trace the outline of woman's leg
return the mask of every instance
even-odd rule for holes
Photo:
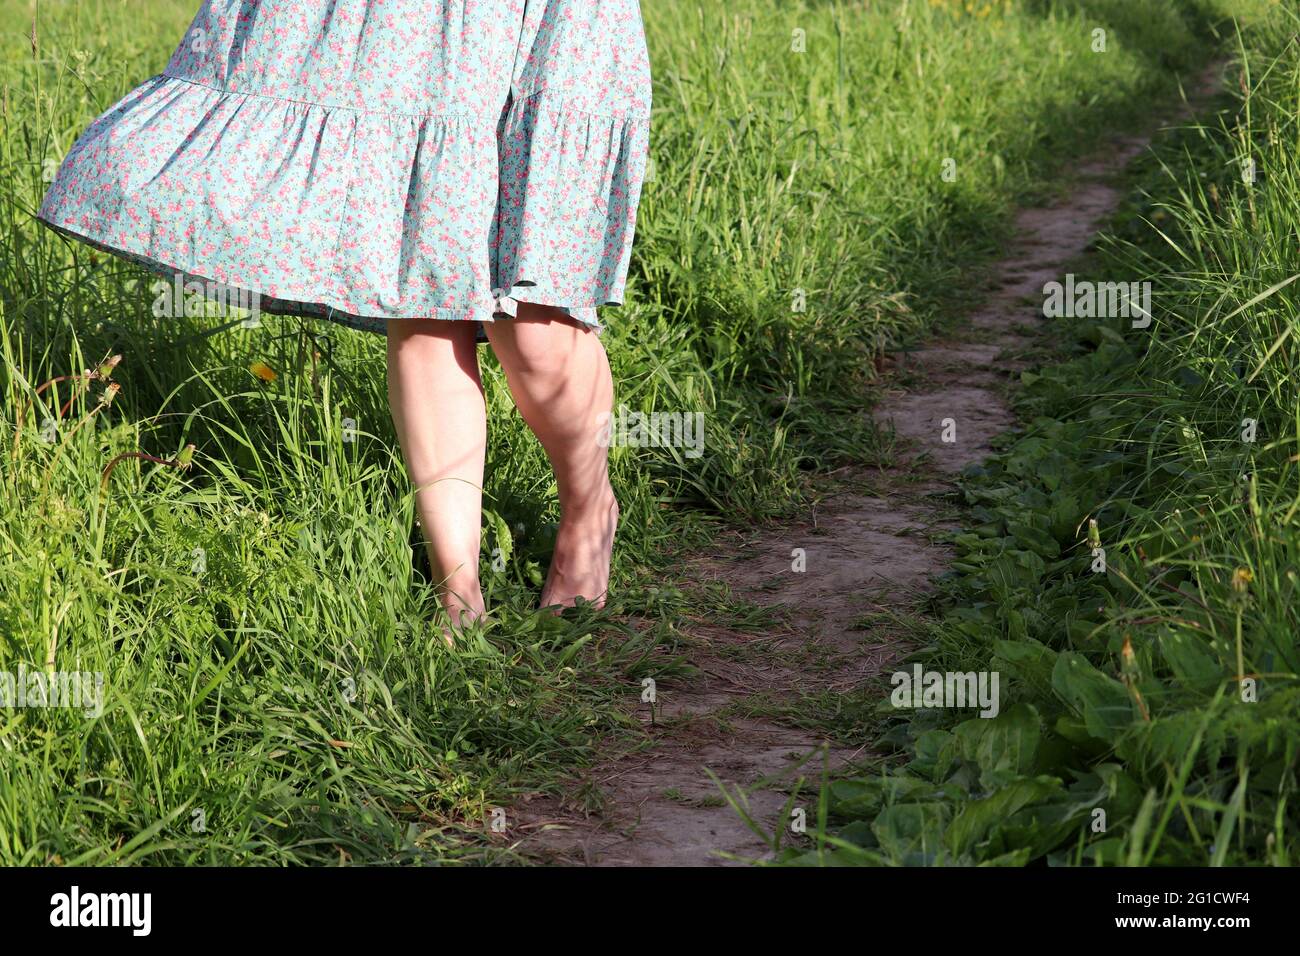
[[[486,440],[486,414],[475,344],[477,323],[441,320],[403,320],[388,322],[387,344],[388,392],[391,412],[416,496],[416,506],[426,541],[430,564],[443,605],[455,625],[467,623],[485,611],[479,580],[481,502]]]
[[[541,598],[541,607],[572,606],[578,596],[602,606],[608,587],[610,562],[619,510],[608,478],[607,449],[601,440],[600,413],[610,413],[614,392],[607,357],[598,336],[552,307],[521,304],[517,318],[486,324],[487,335],[504,371],[517,408],[546,451],[556,477],[561,516],[553,560]]]

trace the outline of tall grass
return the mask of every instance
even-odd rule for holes
[[[887,450],[859,412],[870,396],[876,351],[917,336],[968,287],[968,273],[996,248],[1011,202],[1032,193],[1104,128],[1130,119],[1203,54],[1204,8],[1171,0],[960,4],[652,0],[644,9],[655,72],[654,175],[644,198],[628,307],[605,318],[619,401],[639,410],[705,411],[707,452],[697,460],[670,448],[616,448],[612,467],[625,515],[610,609],[559,621],[529,613],[554,536],[555,500],[543,454],[511,409],[500,370],[484,352],[490,417],[484,574],[497,624],[454,654],[439,642],[428,583],[411,555],[412,506],[386,413],[381,340],[301,320],[267,320],[261,329],[227,328],[215,315],[155,319],[149,275],[43,231],[32,219],[51,169],[91,119],[164,64],[194,8],[182,0],[0,1],[0,417],[0,667],[104,673],[104,714],[41,708],[0,710],[0,863],[295,863],[494,860],[509,843],[484,826],[490,810],[588,761],[602,736],[638,732],[627,716],[645,675],[671,676],[680,665],[680,624],[691,599],[669,583],[673,553],[705,542],[711,524],[779,516],[816,488],[814,476],[844,461],[880,461]],[[121,354],[108,404],[104,383],[51,382]],[[102,479],[109,460],[133,451],[170,461],[193,443],[192,469],[129,457]],[[1110,32],[1106,54],[1089,47],[1096,28]]]
[[[1029,427],[965,485],[972,527],[956,539],[959,555],[948,611],[923,656],[935,670],[997,670],[1003,678],[1002,713],[994,720],[929,715],[892,722],[885,739],[899,747],[888,774],[840,782],[828,794],[837,829],[831,856],[866,863],[920,864],[1291,865],[1297,860],[1296,766],[1300,750],[1300,604],[1300,497],[1296,490],[1300,413],[1295,382],[1300,352],[1300,271],[1295,254],[1300,205],[1299,15],[1293,5],[1268,5],[1233,41],[1229,99],[1168,138],[1135,170],[1133,192],[1089,270],[1098,281],[1152,281],[1156,308],[1150,328],[1135,328],[1130,320],[1058,320],[1053,332],[1075,357],[1027,375],[1020,402]]]

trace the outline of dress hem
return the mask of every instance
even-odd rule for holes
[[[621,306],[622,300],[579,305],[547,300],[555,297],[532,292],[529,285],[513,285],[509,294],[496,296],[492,307],[474,306],[430,309],[411,314],[387,315],[367,315],[353,312],[327,302],[282,297],[265,292],[254,283],[245,281],[223,281],[108,242],[92,235],[55,222],[38,213],[35,220],[60,235],[142,267],[158,275],[170,275],[185,284],[192,282],[203,283],[206,292],[210,289],[234,294],[240,302],[255,299],[258,312],[274,315],[323,319],[358,330],[386,334],[388,322],[428,320],[451,321],[472,321],[480,324],[480,341],[486,341],[483,324],[517,317],[519,304],[527,303],[564,309],[568,317],[599,334],[605,329],[594,314],[598,306]]]

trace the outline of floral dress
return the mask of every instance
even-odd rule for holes
[[[638,0],[205,0],[163,73],[139,86],[91,124],[69,152],[41,205],[39,219],[67,234],[166,273],[249,293],[266,312],[318,316],[367,330],[384,332],[390,319],[429,318],[483,322],[515,315],[520,301],[554,306],[597,329],[596,306],[621,303],[647,156],[651,93],[648,61]]]

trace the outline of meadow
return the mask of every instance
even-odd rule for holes
[[[386,409],[381,339],[305,320],[266,318],[254,329],[208,314],[158,319],[150,274],[52,235],[32,219],[52,171],[86,123],[163,66],[197,5],[191,0],[0,1],[0,555],[0,668],[103,673],[102,714],[69,707],[0,709],[0,864],[278,864],[504,862],[515,858],[486,821],[522,793],[547,792],[593,757],[598,740],[641,733],[629,712],[643,677],[685,674],[684,630],[746,613],[722,594],[676,579],[675,558],[707,546],[716,527],[781,519],[815,496],[826,474],[843,464],[888,464],[892,444],[867,419],[881,354],[915,342],[970,301],[969,275],[998,251],[1015,204],[1048,195],[1057,172],[1145,112],[1234,36],[1225,16],[1257,3],[1096,0],[821,2],[646,0],[643,6],[655,78],[652,177],[643,200],[627,306],[604,316],[619,402],[637,411],[703,411],[706,449],[698,459],[673,448],[615,448],[611,463],[624,514],[610,606],[555,618],[531,612],[554,534],[554,494],[543,454],[513,410],[498,367],[482,352],[490,415],[483,572],[494,623],[453,652],[442,644],[429,583],[413,555],[413,508]],[[1120,686],[1177,715],[1182,736],[1115,727],[1133,783],[1107,783],[1137,798],[1112,815],[1142,834],[1072,858],[1182,860],[1172,847],[1198,846],[1233,813],[1217,853],[1282,853],[1264,811],[1285,818],[1296,699],[1281,680],[1239,731],[1219,713],[1229,696],[1186,682],[1161,696],[1162,667],[1211,670],[1230,649],[1237,672],[1294,673],[1289,533],[1296,506],[1285,494],[1296,424],[1288,377],[1295,290],[1279,290],[1249,309],[1231,310],[1284,278],[1286,242],[1294,242],[1295,67],[1270,69],[1244,118],[1185,144],[1223,182],[1211,203],[1208,177],[1171,185],[1152,169],[1151,184],[1176,231],[1162,244],[1138,226],[1110,252],[1159,276],[1174,315],[1149,350],[1096,333],[1122,353],[1087,353],[1025,392],[1035,416],[1065,415],[1079,389],[1116,388],[1104,434],[1087,433],[1071,467],[1098,453],[1126,477],[1100,518],[1116,580],[1085,579],[1090,589],[1134,588],[1105,620],[1070,618],[1072,628],[1103,629],[1086,653],[1115,656],[1125,614],[1197,619],[1218,641],[1178,665],[1159,658],[1158,622],[1132,636],[1142,681]],[[855,859],[943,862],[962,854],[879,850],[880,782],[840,783],[836,844]],[[1252,192],[1228,188],[1240,142],[1255,143],[1265,186]],[[1246,450],[1223,428],[1254,410],[1264,438]],[[965,646],[1017,627],[994,608]],[[1248,498],[1231,497],[1244,455],[1254,463]],[[1155,415],[1168,424],[1149,441],[1124,430]],[[1072,816],[1049,847],[1011,862],[1040,858],[1082,829]],[[1182,576],[1140,572],[1139,546]],[[1247,749],[1282,755],[1246,778]],[[119,354],[111,375],[88,383],[74,377]],[[1286,26],[1251,41],[1278,52]],[[1230,587],[1239,565],[1254,575],[1246,592]],[[1005,855],[962,845],[969,859]],[[1167,517],[1183,496],[1180,533]],[[1147,383],[1133,398],[1124,375]]]

